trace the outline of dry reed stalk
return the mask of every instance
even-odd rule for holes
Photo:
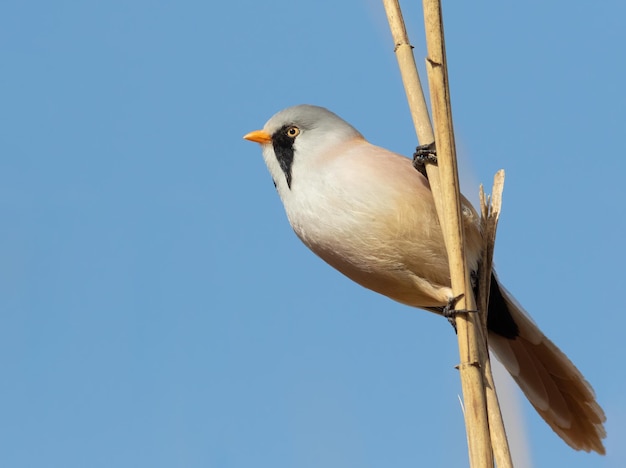
[[[484,311],[488,310],[488,302],[492,268],[492,262],[496,236],[497,225],[501,208],[504,179],[504,171],[500,170],[495,174],[491,197],[485,196],[482,185],[480,187],[481,228],[483,233],[483,256],[481,261],[479,281],[479,310]],[[483,362],[489,425],[492,448],[497,468],[513,468],[513,463],[507,437],[493,377],[490,359],[488,353],[484,357]],[[481,314],[482,322],[481,326],[482,338],[486,342],[487,331],[486,314]],[[485,346],[484,350],[486,353],[487,347]]]
[[[431,98],[441,189],[441,193],[434,193],[434,197],[441,197],[443,209],[439,214],[440,219],[446,219],[442,224],[449,261],[453,296],[463,295],[457,304],[457,309],[476,310],[476,304],[473,295],[470,274],[465,257],[463,223],[460,200],[460,194],[449,91],[441,6],[439,0],[424,0],[423,4],[428,55],[427,62],[427,71]],[[483,378],[483,364],[486,350],[481,351],[485,346],[481,331],[482,323],[479,313],[459,314],[456,321],[460,360],[459,367],[465,406],[465,420],[469,451],[470,464],[472,468],[493,468],[493,458],[487,408],[485,385]]]
[[[471,310],[476,310],[468,271],[465,260],[459,186],[450,105],[440,4],[436,1],[424,0],[424,9],[429,55],[428,65],[430,89],[436,130],[439,167],[428,165],[427,170],[441,223],[444,230],[451,268],[452,287],[455,295],[464,294],[456,308]],[[493,467],[491,440],[496,444],[496,455],[499,468],[507,468],[512,465],[491,372],[486,345],[486,329],[482,329],[482,324],[479,314],[460,315],[457,321],[459,346],[461,360],[460,369],[465,405],[465,416],[471,467]],[[423,93],[398,0],[383,0],[395,46],[395,50],[417,135],[420,143],[432,142],[434,138]],[[491,270],[492,243],[490,247],[486,247],[489,275]],[[490,419],[496,432],[490,435]],[[482,370],[488,370],[484,381]],[[491,239],[495,240],[495,226]],[[489,400],[489,417],[487,410],[487,400]]]

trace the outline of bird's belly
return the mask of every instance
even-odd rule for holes
[[[381,218],[365,212],[357,213],[353,212],[348,215],[333,214],[328,216],[290,219],[293,228],[300,239],[316,254],[330,265],[360,285],[402,303],[417,307],[438,307],[446,304],[451,294],[449,286],[448,268],[444,256],[430,252],[427,242],[421,251],[418,239],[390,230]]]

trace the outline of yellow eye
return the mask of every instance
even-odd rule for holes
[[[290,126],[292,127],[287,128],[286,133],[288,137],[293,138],[297,137],[299,135],[300,131],[300,129],[299,128],[295,126]]]

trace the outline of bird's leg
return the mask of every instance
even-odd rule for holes
[[[469,310],[465,309],[459,310],[455,309],[455,307],[458,302],[465,294],[460,294],[459,296],[453,297],[448,300],[448,304],[442,309],[442,315],[447,319],[454,329],[456,334],[457,330],[456,323],[456,316],[460,314],[474,313],[479,311],[475,310]]]
[[[436,147],[434,142],[427,144],[418,146],[415,151],[413,155],[413,166],[423,175],[428,178],[425,166],[428,164],[437,164]]]

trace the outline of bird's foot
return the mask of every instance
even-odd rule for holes
[[[421,174],[427,177],[426,168],[424,167],[428,164],[437,164],[438,160],[437,159],[435,142],[431,142],[433,143],[418,146],[415,151],[413,155],[413,164],[414,168],[418,170]]]
[[[447,319],[454,329],[456,334],[457,331],[456,318],[459,314],[463,314],[474,313],[478,312],[477,310],[455,309],[455,307],[458,302],[465,294],[461,294],[457,296],[449,299],[447,304],[442,310],[442,315]]]

